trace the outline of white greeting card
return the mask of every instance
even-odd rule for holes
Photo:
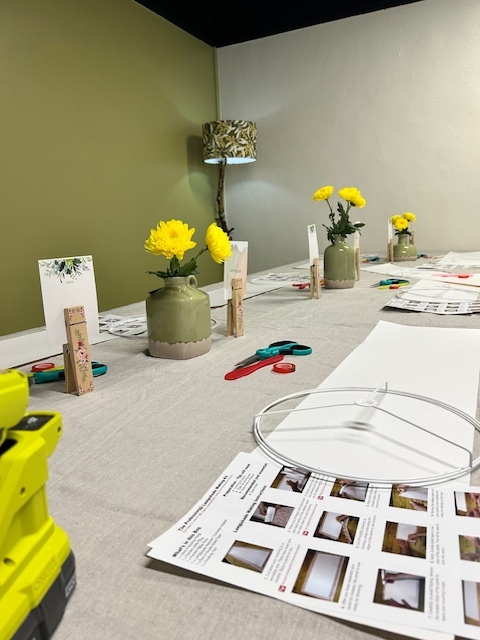
[[[232,296],[232,292],[231,283],[233,278],[241,278],[243,283],[243,297],[246,298],[248,260],[248,242],[244,241],[231,241],[232,254],[224,263],[224,299],[229,300]]]
[[[46,259],[38,261],[48,344],[57,346],[66,342],[66,335],[64,315],[64,308],[83,305],[85,312],[89,341],[92,342],[99,334],[98,308],[92,255]]]
[[[309,253],[309,264],[313,265],[315,259],[319,258],[318,240],[317,237],[316,228],[315,224],[311,224],[307,226],[308,239]]]

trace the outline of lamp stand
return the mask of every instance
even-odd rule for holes
[[[230,235],[234,228],[228,229],[228,226],[226,220],[224,204],[224,187],[226,164],[226,159],[222,159],[222,160],[219,164],[219,176],[217,196],[218,217],[220,222],[220,225],[222,229],[229,237],[231,239]]]

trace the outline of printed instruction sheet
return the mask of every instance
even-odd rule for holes
[[[259,455],[240,453],[202,498],[177,524],[149,544],[148,556],[268,596],[320,613],[352,620],[358,615],[373,626],[395,623],[408,635],[416,634],[422,629],[460,635],[467,638],[480,638],[480,487],[448,485],[424,487],[409,487],[404,485],[376,486],[309,474],[266,460]]]

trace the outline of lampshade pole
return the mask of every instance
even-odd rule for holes
[[[226,220],[224,204],[224,186],[226,165],[227,163],[226,159],[222,159],[219,163],[219,176],[217,198],[218,216],[220,223],[220,225],[223,230],[229,237],[231,239],[230,235],[234,228],[229,229]]]

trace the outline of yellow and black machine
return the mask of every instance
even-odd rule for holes
[[[23,372],[15,370],[0,370],[0,640],[46,640],[50,638],[61,619],[76,583],[75,561],[66,532],[56,525],[48,510],[45,484],[48,478],[48,457],[54,452],[62,432],[61,414],[53,412],[26,412],[29,400],[29,379]]]

